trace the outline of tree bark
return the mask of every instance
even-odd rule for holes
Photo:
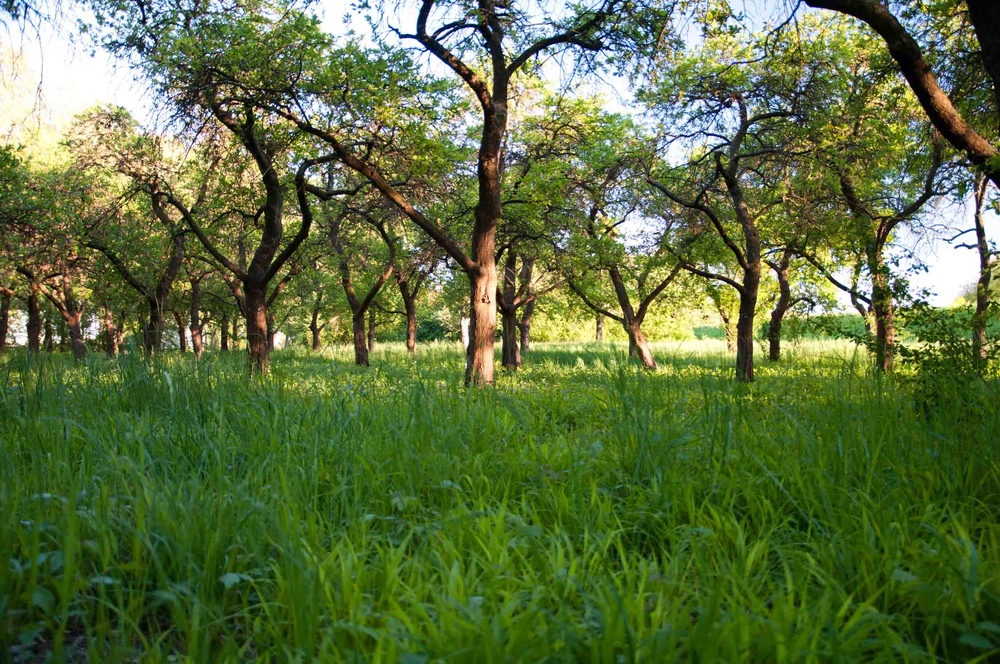
[[[41,343],[42,323],[39,299],[38,286],[34,281],[29,284],[29,295],[27,299],[27,347],[29,353],[39,353],[41,349]]]
[[[866,249],[869,273],[872,281],[872,310],[875,318],[876,336],[875,342],[876,358],[876,369],[883,373],[889,373],[893,370],[895,343],[894,308],[888,268],[884,262],[882,245],[875,241],[869,243]]]
[[[416,305],[415,298],[404,298],[404,307],[406,315],[406,347],[409,355],[414,355],[416,351],[417,333],[417,328]]]
[[[322,327],[318,321],[320,310],[317,305],[313,310],[309,328],[311,333],[311,347],[313,352],[319,352],[321,345],[321,333]]]
[[[55,352],[55,341],[54,328],[51,319],[51,317],[48,313],[45,317],[44,326],[44,335],[43,344],[45,352],[50,353]]]
[[[644,368],[649,369],[655,369],[657,365],[649,347],[648,341],[641,330],[641,321],[632,320],[624,326],[629,339],[629,355],[639,360]]]
[[[519,369],[522,363],[519,345],[519,331],[517,323],[516,311],[506,307],[501,311],[502,341],[502,366],[506,369],[514,370]]]
[[[276,330],[275,327],[275,319],[274,315],[269,313],[266,318],[267,338],[267,348],[269,352],[274,350],[275,347],[274,342]]]
[[[74,357],[77,361],[81,361],[85,359],[87,355],[87,347],[84,338],[81,321],[82,315],[82,311],[74,311],[66,319],[66,323],[69,329],[69,334],[72,350]]]
[[[596,314],[595,337],[595,341],[600,342],[604,340],[604,318],[603,314],[598,313]]]
[[[520,349],[522,354],[530,351],[530,331],[536,299],[530,299],[524,306],[520,326]]]
[[[220,323],[220,350],[223,352],[229,352],[230,348],[230,331],[228,314],[224,314],[221,318]]]
[[[186,334],[187,330],[183,318],[180,313],[176,311],[171,311],[177,327],[178,339],[178,345],[180,353],[186,353],[188,349],[187,342],[187,336]]]
[[[516,277],[517,255],[512,247],[507,250],[506,258],[504,262],[502,288],[497,293],[498,301],[497,305],[500,310],[502,346],[501,355],[503,369],[516,370],[522,365],[520,352],[517,325],[516,294]]]
[[[103,337],[105,352],[108,357],[116,357],[119,352],[119,329],[111,309],[105,309],[103,317]]]
[[[979,175],[975,184],[975,211],[974,218],[977,247],[980,263],[980,274],[976,288],[976,305],[972,324],[973,362],[979,367],[987,357],[987,340],[986,329],[988,320],[989,292],[992,276],[992,270],[990,250],[986,235],[983,214],[988,184],[987,180],[983,175]]]
[[[638,359],[646,369],[656,369],[656,364],[646,339],[641,330],[643,316],[639,316],[633,308],[626,289],[623,278],[617,265],[611,265],[609,271],[616,296],[623,314],[621,321],[629,340],[629,356]]]
[[[7,338],[9,326],[9,314],[13,291],[4,290],[0,296],[0,354],[4,353],[7,347]]]
[[[777,363],[780,359],[781,333],[783,318],[791,303],[791,289],[789,281],[790,260],[791,256],[790,250],[786,248],[779,263],[769,263],[775,274],[779,284],[779,297],[771,314],[768,332],[769,342],[769,361]]]
[[[374,307],[369,307],[368,318],[367,344],[369,353],[374,353],[376,345],[376,317]]]
[[[749,261],[744,274],[743,285],[744,292],[740,293],[739,317],[737,322],[736,375],[738,382],[752,382],[754,378],[753,354],[754,350],[754,323],[760,276],[760,263],[759,258],[754,262]]]
[[[266,373],[269,369],[268,326],[266,304],[266,283],[251,283],[245,285],[245,318],[249,368],[251,373]],[[236,326],[234,322],[234,338]]]
[[[352,315],[352,321],[353,339],[355,354],[355,364],[359,366],[369,367],[369,356],[365,325],[365,312],[361,311]]]

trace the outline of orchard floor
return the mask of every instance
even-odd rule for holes
[[[968,407],[961,399],[918,400],[906,376],[880,381],[848,345],[800,343],[776,366],[759,360],[755,385],[735,385],[730,361],[716,341],[656,346],[660,369],[647,374],[629,365],[618,345],[537,345],[518,374],[500,374],[497,389],[466,389],[462,384],[463,357],[455,345],[421,346],[413,361],[398,346],[382,345],[368,371],[351,367],[349,350],[275,353],[270,377],[247,380],[243,355],[208,354],[202,362],[169,352],[153,361],[91,357],[85,367],[59,356],[31,362],[15,351],[0,362],[0,660],[137,661],[623,662],[644,661],[968,661],[999,656],[1000,634],[1000,409]],[[1000,403],[996,379],[977,386],[991,404]]]

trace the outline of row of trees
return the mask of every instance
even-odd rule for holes
[[[270,341],[293,304],[306,309],[315,348],[337,290],[346,298],[358,364],[367,364],[377,306],[405,315],[408,349],[414,351],[418,302],[446,302],[466,282],[467,383],[491,384],[499,315],[504,367],[520,366],[536,303],[558,291],[623,327],[633,355],[648,367],[656,366],[641,325],[665,297],[698,305],[707,293],[725,319],[735,307],[736,377],[751,382],[762,284],[776,293],[770,316],[770,359],[778,360],[783,316],[796,303],[817,304],[827,286],[843,290],[872,326],[878,368],[891,371],[895,345],[895,308],[907,285],[898,266],[900,234],[933,232],[935,202],[976,192],[976,243],[981,265],[975,337],[984,348],[991,254],[982,222],[991,182],[997,183],[996,130],[995,63],[980,2],[896,13],[878,2],[810,2],[859,17],[878,34],[838,15],[806,13],[751,33],[728,7],[714,2],[696,12],[700,34],[680,34],[690,17],[675,6],[610,0],[567,8],[557,16],[524,3],[420,1],[409,26],[391,23],[408,12],[381,12],[373,45],[352,35],[334,38],[307,9],[283,2],[241,0],[236,3],[94,2],[97,29],[104,46],[132,63],[174,113],[170,132],[145,129],[119,107],[87,112],[68,130],[64,165],[40,170],[5,148],[0,209],[5,226],[1,282],[5,312],[16,295],[27,311],[29,347],[38,348],[41,297],[64,319],[78,357],[87,352],[81,331],[87,306],[99,308],[110,353],[137,299],[144,304],[142,343],[149,353],[160,347],[168,313],[184,310],[195,353],[200,353],[206,317],[220,328],[223,347],[229,347],[234,304],[242,319],[252,368],[266,371]],[[613,112],[587,81],[613,66],[630,75],[629,112]],[[556,68],[569,84],[547,83]],[[385,295],[394,282],[399,306]],[[931,70],[951,87],[946,95]]]

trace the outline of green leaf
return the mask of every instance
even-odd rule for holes
[[[892,580],[904,583],[913,582],[917,580],[917,576],[907,571],[900,568],[895,568],[892,574]]]
[[[40,586],[36,587],[32,595],[32,604],[39,608],[46,614],[50,614],[54,608],[55,602],[55,597],[53,593],[46,588]]]
[[[252,577],[245,574],[231,572],[222,575],[219,579],[219,581],[227,590],[245,581],[252,581]]]
[[[960,643],[981,650],[991,650],[995,648],[994,644],[984,636],[980,634],[970,632],[962,635],[959,639]]]

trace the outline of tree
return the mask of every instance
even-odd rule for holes
[[[105,203],[107,211],[104,222],[86,229],[80,241],[87,247],[101,253],[123,280],[146,300],[148,315],[143,330],[143,347],[148,354],[160,350],[169,295],[183,265],[187,233],[187,226],[171,217],[161,194],[162,181],[158,173],[159,147],[136,132],[133,121],[120,109],[109,109],[86,116],[76,127],[69,143],[76,156],[76,164],[94,178],[101,178],[100,169],[111,169],[130,179],[131,191],[124,191]],[[128,201],[132,194],[142,192],[145,202]],[[204,202],[208,187],[202,187],[200,204]]]
[[[317,126],[293,108],[285,112],[300,128],[326,141],[342,162],[363,175],[458,263],[469,279],[471,341],[467,357],[466,383],[485,385],[494,383],[493,351],[497,309],[494,301],[498,285],[496,262],[496,235],[501,221],[504,162],[503,145],[508,125],[508,104],[512,79],[537,57],[573,47],[593,51],[601,49],[601,31],[618,8],[619,0],[602,0],[595,6],[575,6],[562,21],[549,21],[545,11],[512,10],[508,4],[480,0],[472,13],[464,1],[424,0],[420,3],[413,33],[396,32],[405,40],[415,42],[449,68],[470,89],[480,109],[482,121],[476,169],[477,191],[469,251],[427,216],[368,160],[357,155],[337,133]]]
[[[812,7],[832,10],[855,17],[868,25],[884,40],[889,52],[933,125],[952,146],[966,154],[971,162],[984,171],[995,185],[1000,186],[1000,165],[996,145],[983,136],[967,121],[940,84],[932,66],[926,59],[920,45],[900,21],[889,4],[876,0],[805,0]],[[972,27],[975,31],[981,49],[983,64],[993,82],[996,103],[995,114],[1000,112],[1000,16],[992,0],[966,0]]]
[[[782,201],[786,166],[801,150],[799,128],[815,100],[823,59],[817,47],[806,48],[805,39],[824,39],[821,27],[801,41],[768,42],[740,41],[731,30],[719,29],[708,33],[706,41],[694,53],[678,56],[669,70],[661,73],[644,95],[663,118],[672,124],[681,142],[690,145],[689,162],[681,168],[662,164],[650,170],[649,182],[672,203],[702,216],[739,266],[740,279],[734,279],[719,271],[701,268],[686,259],[683,266],[691,273],[728,284],[738,292],[740,301],[737,329],[736,378],[746,383],[753,381],[754,325],[762,268],[761,216]]]

